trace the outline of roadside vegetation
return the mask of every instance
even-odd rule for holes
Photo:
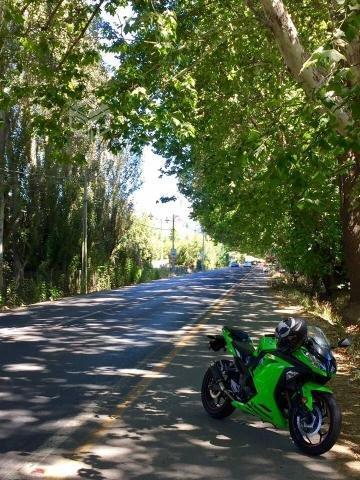
[[[166,173],[177,175],[180,189],[191,201],[194,216],[214,240],[231,250],[244,251],[260,257],[271,255],[292,277],[305,278],[312,295],[348,299],[342,313],[348,324],[358,324],[360,312],[360,47],[360,8],[357,0],[284,1],[183,1],[178,2],[105,0],[92,1],[4,0],[0,7],[0,287],[1,302],[19,303],[34,299],[53,298],[80,290],[107,288],[152,277],[150,245],[141,243],[130,195],[139,185],[139,155],[146,144],[167,159]],[[194,253],[199,247],[195,240],[192,246],[179,247],[179,262],[190,269],[194,264]],[[105,54],[112,59],[113,66],[104,63]],[[126,17],[120,7],[128,6]],[[86,279],[84,264],[89,268]]]
[[[55,2],[44,0],[5,1],[0,7],[0,306],[14,306],[52,299],[81,292],[113,288],[158,278],[169,275],[169,268],[153,268],[153,260],[159,258],[159,247],[166,262],[171,243],[169,238],[159,241],[149,219],[136,217],[130,196],[141,186],[140,149],[126,139],[119,122],[119,111],[113,113],[104,101],[104,93],[115,73],[104,62],[102,55],[109,44],[113,49],[118,37],[102,19],[103,8],[114,14],[121,1],[92,2],[71,0]],[[201,238],[180,238],[177,266],[185,271],[199,268]],[[226,262],[223,249],[207,240],[204,266],[210,268]],[[134,95],[129,91],[129,101]]]
[[[88,292],[106,290],[168,277],[175,274],[184,274],[205,269],[219,268],[228,264],[228,254],[223,245],[216,244],[208,237],[204,243],[204,265],[202,261],[202,234],[175,234],[177,253],[176,266],[172,268],[169,254],[172,243],[171,232],[159,232],[148,215],[136,216],[129,205],[125,203],[117,229],[108,224],[108,231],[100,210],[98,217],[92,212],[93,203],[89,201],[90,217],[95,222],[89,226],[89,245]],[[61,221],[67,216],[54,216],[45,210],[41,217],[43,221],[48,221],[56,232],[64,232],[60,237],[53,235],[49,238],[40,238],[39,242],[46,246],[50,244],[52,248],[41,250],[47,252],[45,261],[39,254],[32,259],[32,263],[26,261],[26,266],[20,274],[14,266],[6,263],[8,277],[3,304],[4,307],[12,307],[49,300],[55,300],[64,296],[78,294],[82,292],[81,277],[81,241],[82,237],[81,222],[69,223]],[[81,215],[81,205],[74,214]],[[62,263],[57,264],[63,251]],[[33,235],[41,236],[34,228]],[[33,250],[24,250],[30,254]],[[127,215],[124,219],[127,207]],[[68,264],[69,268],[63,267]]]

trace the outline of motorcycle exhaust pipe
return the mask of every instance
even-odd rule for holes
[[[235,400],[231,393],[225,386],[225,380],[220,369],[218,367],[216,363],[214,363],[210,365],[210,369],[213,377],[215,381],[219,386],[222,392],[223,392],[233,401]]]

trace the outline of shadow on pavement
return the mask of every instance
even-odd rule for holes
[[[153,380],[144,393],[134,397],[131,405],[122,412],[119,418],[112,421],[86,445],[81,445],[45,466],[54,477],[73,478],[121,480],[142,479],[148,480],[171,479],[206,480],[218,478],[226,480],[243,479],[255,480],[265,479],[276,480],[313,478],[332,480],[350,478],[350,474],[344,469],[344,465],[333,452],[314,458],[300,454],[291,441],[287,432],[278,431],[252,417],[236,412],[226,420],[215,420],[206,415],[201,403],[200,392],[202,378],[210,360],[215,359],[217,354],[207,350],[206,334],[215,332],[225,324],[236,325],[245,329],[255,338],[273,330],[282,313],[273,309],[274,305],[262,275],[258,274],[246,281],[238,292],[234,293],[221,311],[213,313],[209,320],[163,371],[165,375]]]
[[[141,378],[154,375],[145,363],[155,361],[165,355],[193,321],[215,300],[241,278],[241,273],[216,271],[161,281],[109,292],[103,292],[30,307],[13,312],[0,314],[0,476],[2,480],[9,471],[14,468],[52,436],[65,436],[78,430],[84,435],[83,427],[92,430],[99,422],[95,414],[109,413],[135,383]]]

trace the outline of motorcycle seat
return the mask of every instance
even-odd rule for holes
[[[250,338],[247,332],[244,331],[239,328],[226,326],[227,330],[229,331],[231,335],[234,340],[245,341],[250,341]]]

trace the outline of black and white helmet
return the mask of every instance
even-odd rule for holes
[[[298,318],[289,317],[278,324],[275,330],[275,334],[278,340],[277,343],[278,348],[284,351],[291,352],[295,351],[298,348],[306,341],[307,337],[307,326],[306,322],[302,319]]]

